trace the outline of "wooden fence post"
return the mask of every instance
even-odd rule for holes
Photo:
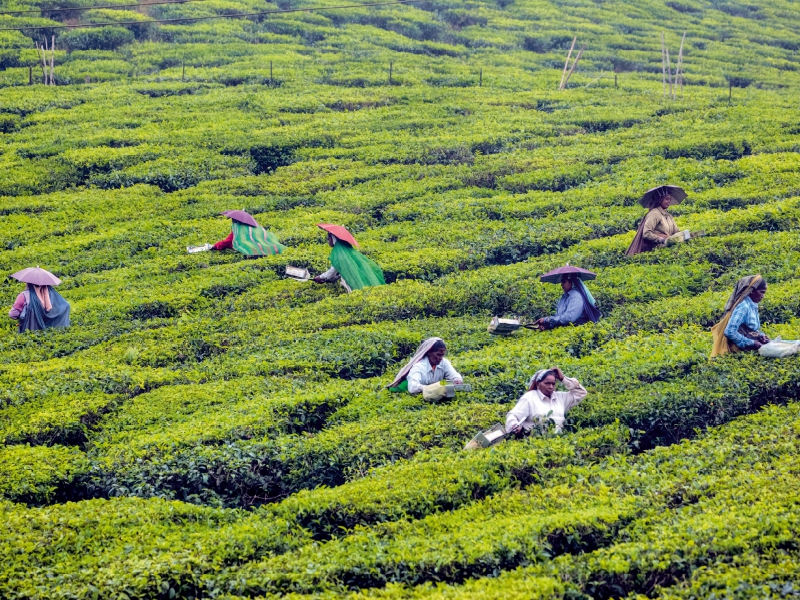
[[[615,73],[614,78],[614,87],[617,88],[618,88],[617,73]]]
[[[480,69],[479,82],[479,87],[482,87],[482,68]]]
[[[271,87],[273,84],[273,61],[270,61],[270,70],[269,81]]]

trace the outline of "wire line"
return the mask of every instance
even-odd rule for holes
[[[144,7],[154,5],[177,4],[182,4],[190,2],[200,2],[208,0],[159,0],[157,1],[135,4],[109,5],[81,7],[65,8],[58,8],[48,9],[44,8],[12,11],[1,11],[0,15],[9,15],[29,13],[38,13],[71,12],[101,9],[113,9],[139,7]]]
[[[198,17],[177,18],[158,20],[150,20],[119,22],[109,22],[88,24],[70,25],[37,26],[4,28],[0,28],[0,31],[19,31],[65,29],[89,28],[94,27],[130,25],[140,25],[152,23],[165,23],[192,22],[215,19],[251,17],[282,13],[306,12],[345,9],[405,4],[422,2],[427,0],[392,0],[394,1],[363,4],[343,5],[327,7],[321,6],[291,9],[278,9],[269,11]]]

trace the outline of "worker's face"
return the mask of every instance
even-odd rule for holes
[[[549,398],[551,397],[555,389],[556,381],[555,376],[551,374],[544,378],[538,385],[538,390],[545,396]]]
[[[665,210],[668,209],[672,202],[672,197],[669,193],[662,198],[660,207]]]
[[[757,289],[750,293],[750,299],[755,303],[759,303],[764,297],[767,290],[765,286],[763,289]]]
[[[330,247],[333,247],[335,244],[335,236],[332,235],[334,234],[328,233],[328,238],[327,240]]]
[[[563,278],[561,282],[561,286],[564,293],[566,293],[572,290],[573,286],[571,281],[567,278]]]
[[[446,353],[446,348],[440,348],[429,353],[428,358],[431,365],[435,367],[436,365],[440,364]]]

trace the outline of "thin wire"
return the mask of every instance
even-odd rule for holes
[[[343,5],[327,7],[321,6],[291,9],[279,9],[261,12],[197,17],[177,18],[158,20],[150,20],[119,22],[109,22],[88,24],[20,27],[12,28],[0,28],[0,31],[20,31],[66,29],[89,28],[94,27],[130,25],[141,25],[153,23],[194,22],[204,20],[251,17],[282,13],[305,12],[382,6],[422,2],[427,0],[392,0],[394,1],[363,4]]]
[[[139,7],[144,7],[153,5],[176,4],[183,4],[189,2],[200,2],[208,0],[165,0],[134,4],[112,5],[65,8],[58,8],[48,9],[44,8],[12,11],[6,11],[0,12],[0,15],[9,15],[29,13],[36,13],[73,12],[100,9],[113,9]]]

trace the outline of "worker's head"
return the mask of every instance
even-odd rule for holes
[[[763,299],[767,291],[767,282],[762,278],[753,291],[748,295],[753,302],[758,303]]]
[[[573,283],[569,275],[563,275],[561,279],[561,286],[564,293],[567,293],[573,289]]]
[[[556,376],[555,371],[544,369],[534,375],[529,384],[529,391],[536,390],[540,391],[545,396],[549,398],[555,389],[556,381]]]
[[[431,365],[435,367],[436,365],[440,364],[446,353],[446,346],[442,340],[437,340],[433,345],[428,351],[426,355]]]
[[[538,391],[544,395],[545,397],[550,398],[555,390],[556,382],[556,377],[554,372],[549,370],[544,373],[544,375],[538,383],[537,386]]]
[[[327,237],[327,241],[330,247],[334,247],[336,240],[336,238],[332,233],[328,232]]]
[[[673,197],[669,192],[665,192],[662,196],[660,200],[660,207],[665,210],[669,208],[669,207],[673,202]]]

